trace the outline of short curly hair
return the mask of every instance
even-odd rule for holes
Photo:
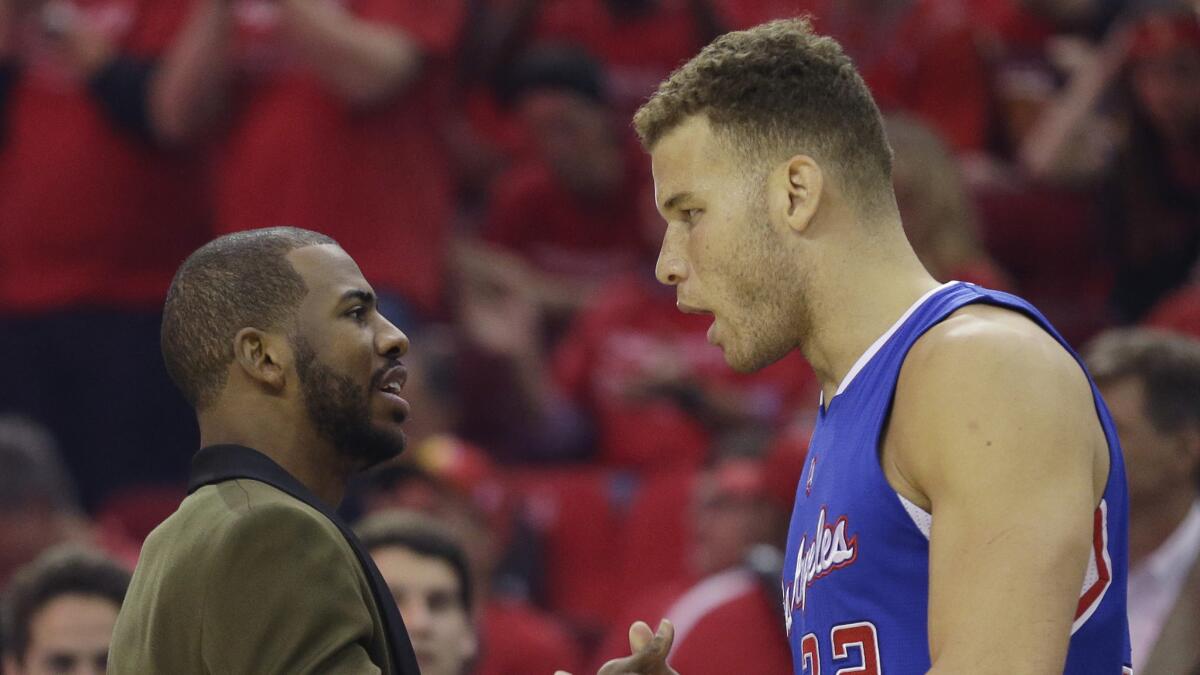
[[[716,39],[664,81],[634,117],[634,125],[644,147],[650,151],[665,135],[693,115],[704,114],[716,132],[748,159],[763,162],[780,160],[795,154],[807,154],[839,174],[860,204],[875,206],[883,199],[891,200],[891,175],[892,153],[885,135],[881,115],[866,85],[849,58],[834,39],[815,34],[807,17],[773,21],[747,30],[728,33]]]

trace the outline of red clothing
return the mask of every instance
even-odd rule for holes
[[[18,51],[24,67],[10,95],[6,126],[0,133],[0,313],[42,312],[87,304],[140,309],[160,306],[176,267],[205,237],[199,169],[189,157],[161,152],[112,124],[79,75],[55,53],[35,27],[20,37]],[[141,59],[156,57],[164,50],[184,18],[188,3],[147,0],[76,0],[77,16],[91,28],[109,37],[122,54]]]
[[[690,675],[726,675],[733,673],[748,675],[780,675],[792,672],[791,651],[784,631],[782,613],[778,604],[768,596],[761,581],[747,570],[733,569],[709,577],[680,593],[650,598],[613,627],[596,660],[597,667],[607,660],[628,655],[628,627],[633,620],[641,620],[655,628],[661,616],[670,619],[676,627],[676,638],[667,662],[678,672]]]
[[[449,72],[447,61],[457,41],[462,15],[460,3],[430,3],[419,0],[347,0],[348,9],[358,17],[396,28],[418,43],[425,53],[424,73],[392,100],[366,110],[355,110],[288,51],[278,36],[278,6],[269,0],[240,0],[236,9],[238,25],[238,63],[243,79],[237,102],[237,116],[214,167],[219,225],[224,232],[276,225],[291,225],[317,230],[333,236],[355,258],[367,279],[381,290],[396,292],[426,312],[436,311],[442,295],[446,240],[451,213],[451,180],[439,122],[444,119]]]
[[[699,51],[708,41],[689,6],[689,0],[659,0],[657,8],[630,17],[614,16],[604,0],[546,0],[540,3],[541,7],[530,35],[530,41],[568,42],[583,47],[603,64],[612,102],[620,114],[631,115],[672,71]],[[511,0],[492,0],[501,6],[516,4]]]
[[[676,309],[674,290],[659,286],[648,274],[621,278],[600,289],[595,303],[582,311],[555,355],[555,373],[562,390],[590,412],[597,425],[602,460],[614,465],[657,467],[703,464],[708,452],[710,433],[705,423],[669,397],[639,396],[635,390],[650,377],[665,370],[677,369],[703,389],[736,394],[732,398],[751,403],[765,424],[780,424],[799,405],[811,406],[817,398],[815,377],[801,357],[795,353],[754,374],[738,374],[729,368],[720,349],[707,343],[706,334],[712,317],[683,314]]]
[[[570,191],[550,168],[539,162],[527,162],[508,171],[497,180],[493,201],[483,233],[484,240],[512,250],[543,272],[584,281],[594,281],[630,270],[643,258],[647,246],[641,233],[644,210],[639,207],[642,197],[651,184],[643,163],[630,160],[628,164],[625,183],[621,193],[591,203]]]
[[[844,0],[730,0],[731,6],[743,6],[730,12],[737,28],[744,28],[771,19],[811,13],[817,33],[833,36],[852,59],[868,85],[879,107],[885,112],[901,110],[917,114],[936,127],[956,150],[979,150],[984,146],[988,117],[987,74],[967,13],[959,0],[914,0],[892,20],[868,20],[850,8]]]
[[[472,672],[478,675],[527,675],[531,673],[551,673],[561,670],[578,673],[583,658],[574,638],[558,620],[524,603],[513,600],[497,600],[489,603],[484,610],[481,622],[481,644],[480,661]]]

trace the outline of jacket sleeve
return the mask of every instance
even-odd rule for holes
[[[366,592],[355,573],[359,564],[334,527],[308,512],[284,504],[263,504],[243,514],[230,524],[217,544],[204,592],[201,650],[208,672],[236,674],[380,673],[383,665],[372,663],[366,646],[374,630]]]

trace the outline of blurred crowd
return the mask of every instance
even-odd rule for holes
[[[910,241],[933,275],[1016,292],[1036,304],[1074,345],[1096,348],[1129,462],[1134,524],[1159,524],[1131,547],[1135,568],[1175,540],[1173,569],[1191,566],[1200,548],[1200,512],[1193,507],[1200,454],[1200,364],[1193,341],[1135,325],[1200,337],[1200,5],[1166,0],[0,0],[0,579],[5,673],[101,672],[104,644],[141,541],[182,500],[188,460],[199,444],[190,409],[170,384],[158,353],[161,305],[173,272],[188,253],[218,233],[290,224],[330,234],[356,259],[381,298],[381,311],[410,336],[408,452],[361,478],[344,506],[395,592],[425,671],[455,675],[581,672],[625,651],[628,619],[670,616],[678,629],[672,665],[688,675],[791,672],[777,603],[779,551],[817,405],[816,378],[797,354],[751,376],[734,374],[705,336],[708,318],[676,312],[674,290],[657,284],[652,271],[664,225],[655,210],[648,161],[629,128],[631,114],[669,72],[722,32],[805,13],[851,55],[883,110],[895,158],[895,190]],[[1134,625],[1135,660],[1174,624],[1161,597]],[[1168,420],[1147,412],[1172,396],[1179,413]]]

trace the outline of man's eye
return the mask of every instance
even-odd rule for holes
[[[692,208],[694,209],[687,209],[683,210],[684,219],[690,222],[694,222],[700,215],[703,212],[702,209]]]
[[[362,306],[357,306],[349,311],[346,315],[350,316],[356,320],[361,321],[365,320],[367,312],[367,308]]]

